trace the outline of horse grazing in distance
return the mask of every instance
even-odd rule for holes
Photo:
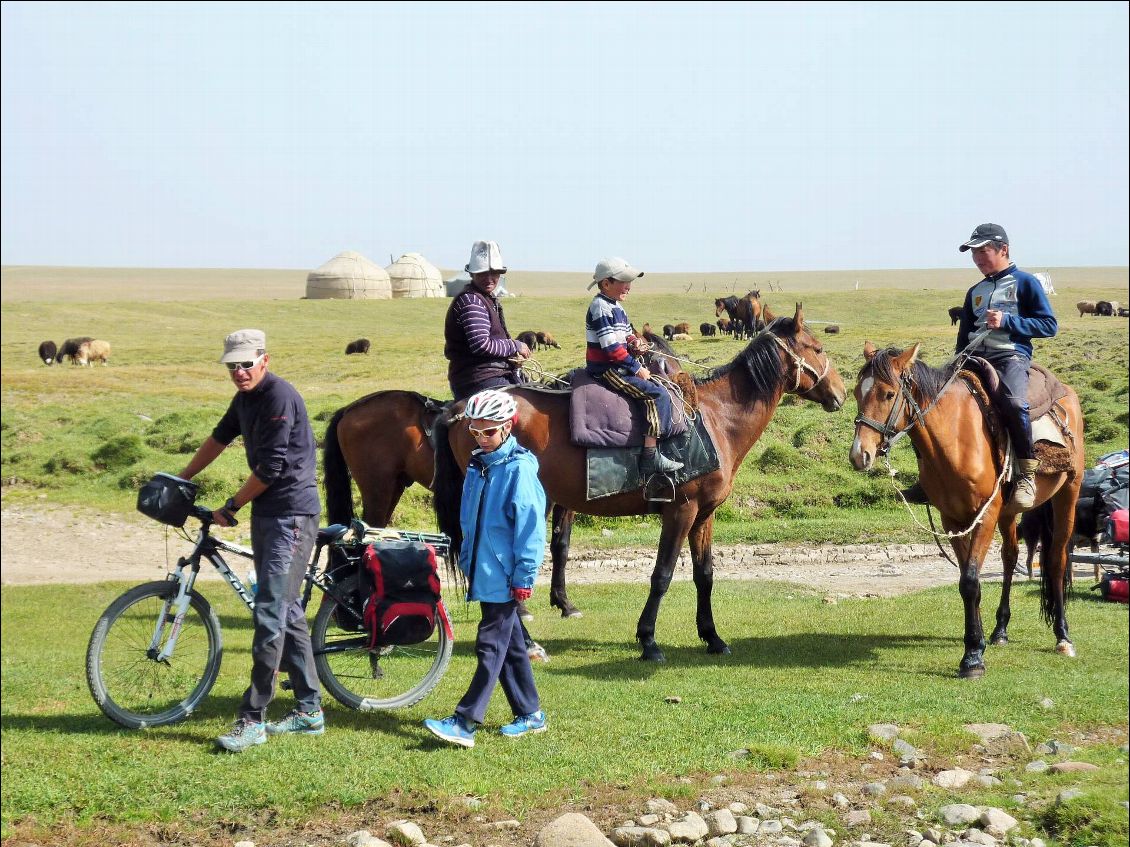
[[[792,318],[776,318],[731,361],[705,378],[694,380],[699,414],[717,449],[720,468],[676,487],[674,501],[661,504],[662,530],[649,596],[635,630],[644,660],[663,661],[665,657],[654,639],[658,608],[669,586],[681,547],[689,538],[697,593],[697,629],[710,654],[726,654],[731,650],[715,629],[712,611],[712,534],[715,510],[728,498],[741,462],[769,424],[785,392],[817,403],[830,412],[840,409],[845,399],[845,386],[818,339],[807,330],[799,303]],[[586,496],[586,450],[571,443],[568,394],[537,391],[519,386],[508,390],[518,402],[518,418],[513,431],[519,442],[539,458],[539,477],[550,500],[573,510],[600,516],[646,515],[654,509],[638,490],[587,501]],[[463,404],[453,404],[436,423],[433,442],[436,446],[435,498],[441,531],[459,538],[459,514],[463,474],[475,445],[462,414]]]
[[[960,568],[959,589],[965,612],[964,653],[957,673],[964,678],[983,676],[985,643],[980,612],[980,572],[997,527],[1003,540],[1004,583],[991,641],[995,645],[1006,644],[1011,583],[1018,556],[1016,513],[1004,508],[1007,498],[1002,486],[1005,470],[1005,443],[993,412],[986,412],[974,391],[982,388],[979,380],[968,386],[964,376],[935,369],[917,359],[919,344],[902,351],[892,348],[880,352],[868,341],[864,348],[865,362],[854,390],[858,412],[849,461],[858,470],[869,470],[878,456],[886,456],[894,439],[907,433],[918,457],[920,482],[950,538]],[[1041,611],[1057,636],[1056,652],[1074,657],[1065,614],[1065,578],[1068,568],[1067,550],[1075,519],[1075,506],[1083,475],[1084,453],[1082,416],[1078,396],[1066,385],[1066,396],[1056,401],[1066,429],[1065,440],[1071,444],[1070,467],[1041,469],[1038,474],[1036,506],[1051,501],[1054,527],[1043,547],[1041,582]]]
[[[354,514],[351,479],[356,482],[362,501],[362,520],[373,527],[387,527],[406,487],[414,483],[431,490],[434,473],[434,452],[429,436],[445,402],[410,391],[388,390],[367,395],[338,410],[329,423],[324,437],[323,472],[328,522],[348,524]],[[550,605],[560,609],[564,617],[580,615],[579,611],[569,600],[565,586],[565,572],[574,513],[555,505],[552,512],[551,554],[553,565],[550,593]]]

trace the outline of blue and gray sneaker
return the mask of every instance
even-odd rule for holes
[[[244,718],[236,719],[231,731],[216,738],[216,742],[218,746],[230,752],[239,753],[253,746],[266,743],[267,739],[264,723],[252,721]]]
[[[547,725],[544,711],[540,710],[534,713],[518,716],[510,723],[501,727],[500,733],[509,738],[517,738],[528,734],[546,732]]]
[[[294,709],[279,721],[271,722],[266,725],[266,734],[273,735],[292,733],[296,734],[319,735],[323,734],[325,727],[324,712],[320,709],[310,712]]]
[[[452,715],[441,720],[427,719],[423,722],[425,727],[435,736],[450,743],[469,748],[474,747],[474,735],[476,727],[470,727],[465,723],[463,718],[457,715]]]

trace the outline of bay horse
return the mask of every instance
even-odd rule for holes
[[[696,627],[710,654],[727,654],[731,650],[715,629],[712,610],[712,534],[715,510],[727,499],[742,461],[767,426],[785,393],[792,393],[819,404],[830,413],[842,408],[846,393],[841,377],[823,350],[822,343],[807,330],[799,303],[792,318],[776,318],[730,362],[695,382],[698,409],[719,453],[720,469],[678,486],[674,501],[661,504],[662,528],[650,592],[636,629],[644,660],[665,661],[654,637],[659,605],[669,586],[679,552],[689,537],[697,597]],[[569,424],[569,395],[516,387],[507,390],[518,400],[518,418],[513,431],[520,444],[533,452],[540,462],[539,476],[549,499],[570,509],[597,516],[647,515],[657,504],[645,501],[640,490],[586,501],[586,450],[571,443]],[[475,445],[468,431],[468,421],[461,416],[462,404],[454,404],[436,423],[433,440],[436,445],[435,499],[441,530],[458,539],[462,476]]]
[[[1018,556],[1016,513],[1005,508],[1003,440],[995,436],[994,424],[969,386],[950,369],[938,370],[918,360],[919,343],[901,351],[895,348],[879,351],[868,341],[864,347],[865,362],[854,390],[858,411],[849,461],[858,470],[870,470],[877,456],[885,456],[895,438],[908,433],[918,458],[921,485],[939,514],[959,563],[959,590],[964,606],[964,652],[957,674],[964,679],[983,676],[985,642],[980,611],[981,588],[979,575],[996,529],[1001,531],[1004,582],[991,641],[993,645],[1006,645],[1011,583]],[[1057,638],[1056,651],[1067,656],[1075,656],[1065,615],[1065,576],[1068,571],[1068,543],[1072,536],[1077,496],[1083,477],[1084,453],[1082,415],[1077,394],[1067,385],[1067,396],[1057,401],[1064,410],[1073,451],[1069,470],[1038,472],[1036,506],[1051,501],[1053,526],[1043,546],[1041,581],[1041,611]]]
[[[720,317],[723,311],[726,312],[735,328],[741,327],[746,335],[751,335],[764,326],[765,320],[762,315],[762,307],[759,290],[751,290],[742,298],[732,296],[714,299],[716,317]]]
[[[330,421],[324,438],[323,472],[328,522],[348,524],[354,515],[350,480],[355,481],[361,494],[363,522],[375,527],[388,527],[397,504],[407,487],[414,483],[431,490],[434,473],[434,451],[429,437],[434,423],[446,402],[405,390],[386,390],[369,394],[338,410]],[[563,617],[579,616],[580,612],[569,600],[565,585],[565,573],[574,514],[554,504],[552,512],[551,556],[553,564],[550,593],[550,606],[560,609]]]

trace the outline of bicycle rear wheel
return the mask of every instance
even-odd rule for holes
[[[88,684],[95,702],[108,718],[127,728],[146,728],[176,723],[186,718],[209,692],[218,676],[222,654],[222,638],[219,620],[207,600],[193,590],[177,638],[174,654],[166,661],[158,662],[156,657],[172,632],[172,617],[161,620],[166,600],[176,597],[177,585],[171,581],[155,581],[136,586],[113,601],[96,623],[87,649],[86,668]],[[163,635],[154,650],[150,646],[159,625]]]
[[[352,618],[348,613],[334,615],[339,603],[331,595],[325,593],[314,621],[311,635],[317,673],[326,690],[343,705],[363,711],[387,710],[410,706],[420,701],[439,683],[451,660],[453,644],[448,632],[446,613],[441,610],[435,631],[426,642],[405,646],[385,646],[372,651],[368,650],[369,634],[363,631],[342,629],[338,621]],[[354,596],[358,589],[358,578],[354,576],[340,583],[336,590],[344,597]]]

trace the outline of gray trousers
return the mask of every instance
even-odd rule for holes
[[[251,517],[251,535],[257,581],[252,648],[251,684],[245,692],[239,710],[239,717],[258,722],[265,720],[267,706],[274,697],[277,673],[281,670],[288,671],[299,709],[311,712],[320,708],[321,697],[306,617],[300,598],[304,577],[317,534],[318,516]]]

